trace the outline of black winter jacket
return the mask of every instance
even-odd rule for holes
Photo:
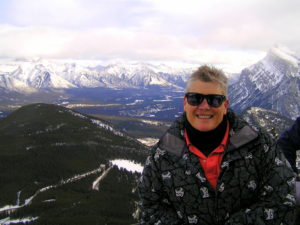
[[[280,147],[296,173],[298,172],[296,166],[296,151],[299,150],[300,150],[300,117],[298,117],[294,123],[291,128],[282,133],[278,141],[278,144]]]
[[[206,178],[196,155],[189,151],[183,136],[184,127],[182,118],[176,121],[160,140],[147,159],[139,184],[141,214],[140,225],[156,224],[167,225],[185,225],[189,224],[210,225],[242,225],[247,224],[257,225],[278,224],[291,225],[294,215],[295,200],[294,191],[295,176],[282,153],[276,149],[274,144],[267,135],[259,131],[255,131],[243,121],[237,118],[235,114],[229,110],[228,117],[231,129],[230,134],[230,141],[226,149],[221,166],[221,171],[216,190],[212,188]]]

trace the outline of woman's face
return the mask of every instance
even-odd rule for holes
[[[223,102],[220,107],[213,107],[209,105],[205,98],[200,105],[196,106],[189,105],[185,96],[184,101],[184,110],[186,113],[187,118],[190,124],[196,129],[200,131],[209,131],[213,130],[222,122],[224,115],[226,115],[229,103],[228,98]],[[197,81],[192,82],[189,87],[188,92],[192,92],[206,95],[211,94],[216,94],[223,95],[221,87],[218,83],[212,82],[204,82],[199,80],[195,80]]]

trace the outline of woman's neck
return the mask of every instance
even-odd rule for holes
[[[226,131],[227,123],[227,119],[225,115],[221,123],[213,130],[205,132],[200,131],[196,129],[188,122],[187,118],[185,118],[185,126],[188,137],[191,143],[200,150],[203,154],[207,156],[216,148],[220,145],[224,137]]]

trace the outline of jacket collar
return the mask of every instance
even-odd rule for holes
[[[253,130],[250,126],[246,125],[241,129],[236,132],[232,131],[230,136],[229,141],[228,151],[238,148],[254,140],[258,137],[258,133]]]
[[[228,150],[226,151],[231,151],[244,145],[252,141],[258,137],[258,133],[251,128],[246,122],[238,118],[233,111],[229,109],[227,115],[230,125],[231,129],[230,133]],[[178,156],[182,156],[184,152],[187,148],[186,149],[186,144],[184,138],[184,126],[183,119],[185,115],[181,115],[183,116],[178,119],[173,124],[163,136],[159,142],[158,147]]]

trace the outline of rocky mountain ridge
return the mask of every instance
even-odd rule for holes
[[[113,89],[128,88],[136,88],[152,86],[162,86],[182,89],[187,78],[194,68],[181,68],[177,69],[164,65],[157,66],[145,63],[112,64],[107,66],[97,65],[98,64],[90,65],[87,61],[86,65],[74,62],[70,62],[45,60],[40,60],[34,61],[21,61],[7,62],[0,64],[0,87],[5,90],[28,93],[35,92],[39,90],[50,89],[86,88],[104,87]]]
[[[259,107],[279,112],[283,115],[293,119],[300,115],[300,58],[290,51],[284,48],[274,47],[268,53],[265,58],[253,65],[243,70],[238,81],[230,86],[229,87],[229,96],[231,103],[231,107],[235,110],[240,113],[251,107]]]
[[[262,129],[266,131],[274,140],[277,140],[282,132],[289,128],[293,123],[293,120],[287,117],[283,116],[279,113],[271,110],[267,110],[262,108],[256,107],[252,107],[246,111],[240,116],[251,125],[257,129]]]

